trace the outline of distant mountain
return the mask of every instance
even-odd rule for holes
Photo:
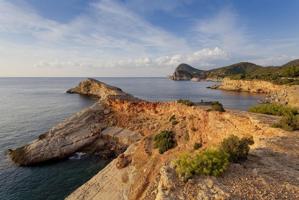
[[[231,65],[206,71],[208,77],[211,78],[223,78],[229,76],[240,74],[246,74],[254,72],[254,71],[259,69],[263,67],[253,63],[245,62],[241,62],[239,63],[238,63]]]
[[[273,66],[265,67],[248,62],[242,62],[223,67],[218,68],[204,71],[205,70],[200,70],[191,66],[187,64],[180,64],[176,69],[174,73],[170,78],[173,80],[191,80],[214,79],[218,79],[216,80],[222,79],[228,77],[232,79],[239,79],[250,80],[254,79],[265,80],[273,82],[279,84],[299,84],[299,59],[288,62],[281,66]]]
[[[176,68],[174,73],[171,77],[170,75],[170,79],[175,80],[190,80],[194,78],[195,79],[201,79],[205,78],[205,71],[201,70],[195,68],[190,66],[190,65],[182,63]]]

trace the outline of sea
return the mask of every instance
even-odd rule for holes
[[[14,164],[7,155],[7,150],[19,147],[35,139],[50,128],[64,119],[81,110],[93,104],[94,100],[78,95],[65,93],[66,90],[75,86],[81,81],[85,79],[84,77],[79,78],[0,78],[0,193],[0,199],[7,200],[56,200],[63,199],[69,194],[97,173],[109,163],[95,156],[77,154],[68,158],[58,162],[31,167],[21,167]],[[220,101],[226,108],[242,110],[246,110],[251,106],[262,100],[263,96],[246,93],[241,93],[207,89],[207,87],[216,84],[212,82],[171,81],[166,78],[157,77],[140,77],[136,78],[128,77],[96,77],[96,79],[117,87],[137,97],[150,101],[167,101],[181,99],[187,99],[198,102],[203,101]]]

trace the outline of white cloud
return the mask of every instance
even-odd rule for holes
[[[96,74],[106,76],[117,76],[124,71],[128,74],[140,76],[153,75],[166,75],[172,72],[176,65],[183,62],[202,68],[220,66],[243,60],[265,64],[280,63],[294,57],[294,52],[298,52],[298,38],[287,40],[280,40],[258,41],[248,33],[246,25],[240,25],[239,16],[230,8],[226,8],[210,18],[197,19],[193,27],[186,27],[186,32],[190,31],[189,37],[177,36],[150,23],[134,11],[139,7],[140,1],[131,0],[126,3],[110,0],[102,0],[96,1],[89,6],[88,10],[67,23],[63,23],[47,19],[39,15],[37,11],[24,2],[20,5],[8,0],[0,0],[0,76],[36,75],[41,76],[92,76]],[[147,10],[156,10],[171,11],[184,4],[191,2],[190,0],[178,1],[174,0],[173,4],[164,3],[169,1],[154,1],[150,3],[142,1]],[[17,0],[18,4],[23,0]]]

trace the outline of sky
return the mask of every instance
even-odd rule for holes
[[[166,76],[172,73],[177,65],[181,63],[186,63],[200,69],[210,69],[244,61],[252,62],[262,65],[280,65],[299,57],[299,0],[252,0],[248,1],[238,0],[62,0],[0,0],[0,77],[7,77],[86,77],[135,77]]]

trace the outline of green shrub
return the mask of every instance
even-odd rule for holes
[[[297,109],[288,106],[272,103],[267,103],[265,104],[259,104],[254,106],[250,108],[249,109],[250,112],[252,112],[266,114],[281,116],[283,116],[291,114],[295,115],[299,113],[298,112]]]
[[[159,149],[159,153],[162,154],[168,150],[176,146],[175,134],[171,131],[162,131],[161,133],[157,134],[154,138],[154,147]]]
[[[290,131],[299,130],[299,114],[297,109],[288,106],[277,104],[259,104],[261,105],[257,105],[250,108],[249,111],[259,113],[268,114],[273,115],[282,116],[281,120],[277,123],[273,125],[274,127],[281,128],[285,130]]]
[[[275,124],[274,123],[274,127],[281,128],[285,130],[290,131],[299,130],[299,115],[288,114],[288,115],[283,116],[279,122]]]
[[[202,144],[200,143],[196,143],[198,142],[194,143],[194,147],[193,145],[194,150],[196,150],[202,147]]]
[[[173,125],[175,125],[179,123],[176,119],[175,115],[172,115],[169,120],[172,124]]]
[[[176,101],[178,102],[177,103],[183,104],[189,106],[194,106],[195,105],[194,102],[190,101],[191,100],[180,99]]]
[[[212,102],[211,106],[211,110],[214,111],[225,112],[225,111],[222,104],[220,102],[216,101],[214,102]]]
[[[252,137],[245,137],[241,139],[238,137],[234,135],[231,135],[231,136],[223,140],[221,144],[220,145],[220,149],[225,152],[229,155],[229,161],[232,162],[238,162],[246,160],[250,149],[249,145],[255,144]]]
[[[228,158],[228,154],[221,150],[217,149],[208,149],[206,150],[201,152],[193,156],[190,154],[184,154],[174,161],[174,165],[177,173],[178,173],[180,177],[184,178],[185,180],[190,178],[194,175],[203,175],[220,176],[227,168],[229,163]]]

